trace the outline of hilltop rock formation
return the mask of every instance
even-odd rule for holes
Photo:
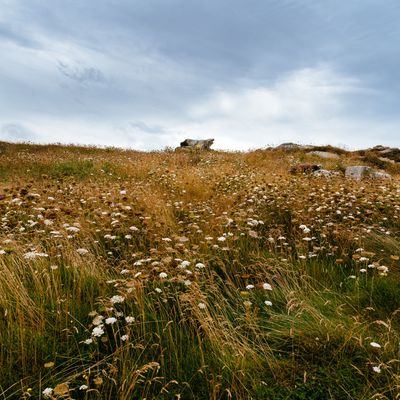
[[[199,140],[189,139],[185,139],[184,141],[180,143],[180,148],[176,148],[179,149],[183,149],[181,148],[189,149],[210,150],[211,147],[214,141],[214,139]]]
[[[378,171],[373,169],[373,168],[366,166],[350,166],[346,168],[345,173],[346,178],[349,178],[359,180],[366,178],[373,179],[391,179],[391,175],[383,171]]]

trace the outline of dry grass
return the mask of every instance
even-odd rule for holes
[[[399,324],[400,189],[396,166],[393,181],[352,182],[338,176],[329,179],[287,174],[291,163],[316,162],[340,171],[347,165],[360,163],[355,154],[341,151],[339,160],[318,160],[299,151],[290,152],[263,150],[248,153],[198,152],[141,152],[66,146],[13,145],[0,142],[0,204],[2,230],[0,236],[0,368],[0,398],[129,399],[139,398],[176,399],[391,399],[399,396]]]

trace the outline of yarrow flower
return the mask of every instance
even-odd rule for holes
[[[381,368],[378,366],[373,366],[373,368],[372,368],[374,372],[379,373],[381,372]]]
[[[53,389],[49,387],[45,389],[44,389],[42,393],[45,398],[50,398],[53,392]]]
[[[158,293],[162,293],[162,289],[161,289],[157,287],[158,288],[153,289]]]
[[[92,331],[92,336],[97,337],[99,337],[103,335],[104,333],[104,328],[103,330],[102,326],[99,326],[95,327]]]
[[[122,335],[121,338],[122,341],[126,341],[130,338],[129,337],[126,333],[125,335]]]
[[[263,302],[265,303],[264,304],[268,306],[272,306],[272,302],[267,300]]]
[[[125,298],[122,296],[118,295],[114,295],[110,300],[112,304],[115,304],[124,302]]]
[[[272,291],[272,286],[268,283],[263,283],[263,288],[264,290],[268,290]]]
[[[88,386],[86,385],[81,385],[79,388],[79,390],[87,390],[88,388]]]
[[[130,324],[134,322],[135,320],[135,318],[131,316],[129,316],[125,317],[125,319],[126,323]]]
[[[249,290],[254,289],[254,285],[250,284],[246,286],[246,289]]]
[[[198,307],[201,309],[206,309],[206,304],[202,302],[200,302],[199,304],[198,302]]]
[[[161,272],[159,275],[160,278],[162,279],[167,278],[168,275],[164,272]]]
[[[114,317],[110,317],[106,319],[105,318],[105,323],[109,325],[113,325],[116,321],[117,323],[117,319]]]
[[[89,252],[88,250],[83,248],[80,248],[76,250],[79,255],[84,255],[88,253]]]
[[[371,342],[370,345],[371,347],[379,349],[377,348],[381,348],[381,345],[375,342]]]
[[[88,345],[93,343],[93,339],[87,339],[83,342]]]

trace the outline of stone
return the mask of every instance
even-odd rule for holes
[[[321,157],[319,158],[330,159],[336,159],[340,158],[338,154],[330,152],[320,151],[312,151],[308,153],[307,154],[307,155]]]
[[[340,175],[341,174],[337,171],[333,171],[324,169],[320,169],[313,172],[313,175],[317,177],[331,177]]]
[[[372,179],[391,179],[391,175],[383,171],[377,171],[367,166],[350,166],[346,168],[345,174],[346,178],[350,178],[352,179],[359,180],[367,178]]]
[[[199,140],[189,139],[185,139],[184,141],[180,143],[180,147],[183,148],[187,148],[205,150],[210,150],[211,147],[214,141],[214,139]]]

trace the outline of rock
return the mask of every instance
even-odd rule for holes
[[[312,151],[308,153],[307,154],[307,155],[321,157],[319,158],[330,159],[336,159],[340,158],[338,154],[330,152],[322,151]]]
[[[349,178],[359,180],[366,178],[373,179],[391,179],[391,175],[383,171],[377,171],[367,166],[351,166],[346,168],[345,174],[346,178]]]
[[[302,150],[311,148],[309,146],[301,145],[289,142],[287,143],[283,143],[275,148],[278,150],[283,150],[287,151]]]
[[[180,143],[181,148],[201,149],[202,150],[209,150],[212,145],[214,141],[214,139],[200,140],[189,139],[185,139],[184,141]]]
[[[313,164],[296,164],[298,165],[293,165],[290,169],[290,173],[294,174],[301,173],[312,173],[316,171],[321,170],[321,165]]]
[[[331,177],[340,175],[341,174],[337,171],[334,171],[322,169],[321,169],[313,172],[313,175],[319,177]]]

